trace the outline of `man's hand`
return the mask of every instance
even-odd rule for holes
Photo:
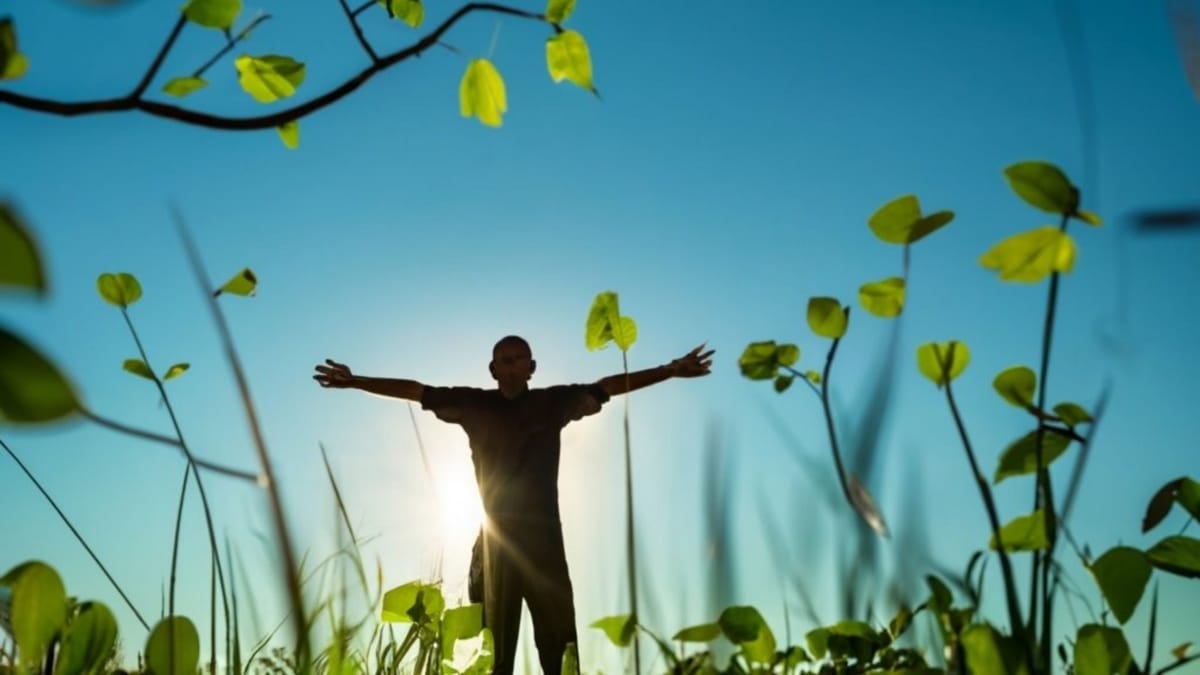
[[[323,387],[342,388],[346,388],[352,386],[354,376],[348,366],[344,364],[336,362],[330,359],[325,359],[325,366],[319,365],[315,366],[317,374],[312,377]]]
[[[682,377],[687,378],[703,376],[710,374],[712,362],[711,358],[715,350],[702,351],[706,347],[706,343],[698,346],[683,356],[672,361],[665,367],[671,377]]]

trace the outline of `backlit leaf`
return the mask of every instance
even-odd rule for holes
[[[859,301],[864,309],[875,316],[886,318],[894,317],[900,314],[904,306],[906,289],[904,279],[899,277],[890,277],[880,281],[867,283],[861,286],[859,292]]]
[[[164,85],[162,90],[169,95],[180,98],[184,97],[198,90],[207,86],[207,81],[199,77],[185,76],[173,78]]]
[[[1035,283],[1054,272],[1071,272],[1076,256],[1076,248],[1072,238],[1054,226],[1045,226],[1007,238],[979,258],[980,265],[998,272],[1003,281]]]
[[[1159,542],[1146,552],[1149,559],[1154,566],[1165,571],[1181,576],[1195,578],[1200,576],[1200,540],[1182,535],[1168,537]]]
[[[86,602],[81,606],[79,611],[70,621],[63,636],[60,652],[55,670],[55,675],[82,675],[86,673],[102,672],[101,666],[108,660],[117,639],[118,627],[112,612],[103,604],[98,602]]]
[[[389,17],[399,19],[411,27],[415,28],[420,26],[424,19],[423,3],[419,0],[377,0],[377,2],[385,7],[388,13]]]
[[[269,103],[292,96],[305,79],[306,69],[304,64],[287,56],[277,55],[266,55],[258,57],[243,55],[234,60],[241,87],[257,101],[261,103]]]
[[[201,26],[223,30],[230,29],[235,22],[242,8],[242,0],[189,0],[183,9],[184,14],[188,20]]]
[[[582,35],[572,30],[566,30],[549,38],[546,43],[546,59],[550,76],[555,83],[560,82],[565,79],[582,88],[597,93],[593,83],[592,69],[588,47]]]
[[[994,480],[997,484],[1008,477],[1035,473],[1037,469],[1037,440],[1038,432],[1034,430],[1026,434],[1006,448],[1000,458]],[[1058,433],[1047,431],[1042,433],[1042,468],[1049,467],[1053,461],[1063,454],[1070,443],[1070,439]]]
[[[811,382],[816,385],[820,385],[822,381],[822,375],[814,370],[809,370],[805,372],[805,377]]]
[[[440,589],[436,584],[427,584],[416,580],[388,590],[383,599],[381,617],[384,622],[416,623],[426,623],[439,620],[445,607],[444,598]]]
[[[1054,406],[1054,412],[1067,426],[1073,428],[1078,425],[1092,422],[1093,420],[1089,413],[1083,408],[1077,404],[1065,402]]]
[[[48,359],[15,335],[0,326],[0,422],[13,423],[44,423],[62,418],[78,410],[79,405],[71,384]]]
[[[1058,214],[1072,214],[1077,210],[1079,203],[1078,191],[1070,182],[1062,171],[1052,164],[1036,161],[1029,161],[1011,165],[1004,170],[1004,174],[1010,186],[1024,201],[1037,208],[1047,212]]]
[[[1152,572],[1152,566],[1144,553],[1137,549],[1124,546],[1117,546],[1107,551],[1090,566],[1090,570],[1114,616],[1122,624],[1126,623],[1138,605]]]
[[[774,384],[774,388],[777,393],[782,393],[790,387],[795,377],[791,375],[780,375],[775,378]]]
[[[47,280],[37,246],[29,230],[17,213],[7,202],[0,201],[0,286],[8,285],[31,289],[40,294],[44,294],[47,287]]]
[[[31,561],[18,566],[9,572],[0,583],[9,587],[11,594],[11,620],[13,631],[12,637],[16,644],[23,670],[27,672],[37,672],[52,641],[65,624],[67,613],[67,599],[64,586],[57,572],[50,566],[38,561]]]
[[[1142,528],[1143,534],[1159,524],[1169,512],[1179,488],[1182,484],[1184,477],[1167,482],[1154,494],[1149,502],[1143,519]]]
[[[241,296],[251,296],[256,292],[257,284],[257,279],[255,274],[248,267],[233,276],[214,292],[214,298],[223,293],[229,293]]]
[[[1036,388],[1036,375],[1032,369],[1024,366],[1016,366],[1007,369],[998,374],[994,380],[993,385],[996,390],[1004,400],[1017,407],[1025,409],[1033,405],[1033,399]]]
[[[147,379],[151,380],[155,379],[154,375],[145,362],[140,359],[126,359],[123,363],[123,369],[126,371]]]
[[[573,11],[577,0],[548,0],[545,15],[547,21],[556,24],[562,24],[567,20]]]
[[[727,639],[741,647],[743,655],[751,662],[760,663],[770,663],[775,654],[776,644],[772,631],[756,608],[749,606],[735,606],[724,609],[717,622]]]
[[[950,222],[955,215],[951,211],[939,211],[924,217],[921,213],[919,201],[915,195],[904,195],[889,202],[876,211],[868,220],[868,225],[878,238],[887,243],[900,244],[914,243]]]
[[[1030,514],[1017,517],[1002,527],[999,533],[1004,549],[1008,551],[1034,551],[1046,549],[1049,544],[1045,527],[1045,515],[1043,510],[1039,509]],[[997,546],[996,538],[993,534],[989,539],[989,548],[995,550]]]
[[[1183,478],[1178,490],[1174,498],[1193,518],[1200,519],[1200,483],[1189,478]]]
[[[492,63],[486,59],[475,59],[470,62],[464,74],[459,86],[460,112],[463,117],[476,116],[482,124],[498,128],[502,123],[502,116],[507,108],[505,85],[500,75]]]
[[[1075,213],[1071,215],[1091,226],[1101,226],[1103,223],[1102,219],[1096,214],[1086,210],[1080,209]]]
[[[820,659],[824,658],[828,650],[828,640],[831,632],[826,628],[818,628],[809,631],[805,636],[806,645],[809,651],[815,659]]]
[[[780,366],[789,366],[793,364],[799,359],[800,351],[796,345],[790,344],[777,345],[773,340],[752,343],[748,345],[739,359],[738,364],[743,376],[753,380],[764,380],[776,378]]]
[[[940,344],[931,342],[918,347],[916,355],[919,371],[936,384],[939,388],[958,377],[966,368],[970,359],[970,354],[966,344],[956,340],[951,340]]]
[[[300,136],[298,121],[292,120],[276,127],[276,129],[282,141],[286,147],[294,150],[299,146]]]
[[[1022,658],[1020,653],[1013,649],[1013,645],[990,625],[984,624],[973,624],[962,631],[961,641],[966,657],[967,672],[977,675],[1019,675],[1028,671],[1018,665]]]
[[[182,615],[162,619],[153,629],[146,640],[145,657],[148,670],[152,675],[194,675],[197,671],[200,653],[199,635],[192,621]]]
[[[622,351],[626,351],[637,340],[637,326],[632,318],[619,315],[619,299],[615,292],[608,291],[597,294],[589,313],[585,328],[585,344],[590,351],[603,348],[612,340]]]
[[[176,363],[169,367],[167,371],[164,374],[162,379],[165,381],[172,379],[181,375],[189,369],[190,365],[187,363]]]
[[[16,79],[23,75],[28,67],[28,59],[19,52],[17,36],[15,30],[15,24],[10,17],[2,17],[0,21],[0,80]]]
[[[136,302],[142,296],[142,289],[136,277],[127,273],[118,273],[114,274],[106,273],[99,275],[97,282],[97,288],[100,295],[106,302],[124,308]]]
[[[470,639],[478,635],[482,628],[483,617],[481,604],[471,604],[446,610],[442,618],[442,659],[447,660],[453,660],[454,650],[454,643],[458,640]]]
[[[911,624],[914,614],[911,610],[906,607],[901,607],[888,625],[888,631],[890,636],[893,641],[903,635]]]
[[[809,301],[807,311],[807,321],[813,332],[819,336],[834,339],[841,338],[846,332],[848,320],[848,309],[843,309],[840,304],[835,298],[825,297],[811,297]]]
[[[1077,636],[1074,651],[1074,675],[1111,675],[1115,673],[1126,673],[1132,662],[1132,656],[1124,635],[1118,628],[1090,624],[1080,627]]]
[[[1179,644],[1171,650],[1171,654],[1177,661],[1186,658],[1189,650],[1193,643],[1190,641]]]
[[[719,623],[708,623],[685,628],[677,632],[671,639],[675,641],[690,642],[708,642],[714,640],[722,634],[722,630]]]
[[[617,615],[603,618],[594,622],[589,626],[602,630],[611,642],[617,647],[626,647],[631,644],[635,631],[636,625],[631,615]]]
[[[563,675],[580,675],[578,648],[576,642],[569,642],[564,650],[560,673]]]

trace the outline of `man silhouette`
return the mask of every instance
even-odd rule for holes
[[[571,585],[565,557],[557,493],[561,429],[570,422],[597,412],[609,398],[677,377],[695,377],[710,374],[712,352],[701,345],[665,366],[610,376],[591,384],[561,385],[531,390],[527,384],[537,366],[526,340],[511,334],[496,342],[488,369],[497,383],[497,389],[428,386],[413,380],[355,376],[346,365],[328,359],[315,367],[314,379],[324,387],[359,389],[373,394],[416,401],[443,421],[460,425],[468,435],[478,488],[488,521],[473,550],[469,591],[471,601],[483,603],[484,622],[493,633],[495,654],[494,673],[508,675],[513,671],[522,599],[529,605],[541,665],[545,675],[559,675],[565,646],[577,640]]]

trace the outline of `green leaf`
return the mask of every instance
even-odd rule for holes
[[[839,622],[825,628],[828,632],[827,646],[830,657],[836,660],[843,659],[854,659],[863,664],[872,661],[877,650],[888,643],[887,637],[879,634],[868,624],[861,621],[848,620]]]
[[[1178,490],[1185,478],[1180,478],[1171,481],[1162,486],[1149,501],[1142,525],[1142,533],[1147,532],[1157,526],[1166,516],[1169,512]]]
[[[949,382],[957,378],[966,368],[970,359],[970,353],[965,343],[955,340],[951,340],[940,344],[931,342],[918,347],[916,355],[919,371],[940,388]]]
[[[458,640],[470,639],[479,634],[483,627],[482,622],[483,617],[481,604],[472,604],[464,606],[445,610],[442,619],[442,659],[447,660],[453,660],[454,650],[454,643]]]
[[[200,653],[199,637],[195,626],[188,618],[181,616],[165,617],[156,624],[146,640],[145,657],[148,671],[153,675],[194,675],[197,671]]]
[[[573,30],[566,30],[549,38],[546,43],[546,60],[550,76],[555,83],[560,82],[565,79],[580,87],[590,91],[594,94],[598,94],[593,82],[592,68],[588,46],[582,35]]]
[[[102,672],[103,666],[109,658],[115,645],[118,633],[118,626],[112,613],[104,604],[96,602],[87,602],[82,604],[77,614],[70,620],[63,637],[54,675],[79,675]]]
[[[626,351],[637,340],[637,327],[633,319],[620,315],[618,295],[614,292],[608,291],[597,294],[589,313],[585,329],[585,343],[589,351],[604,348],[611,339],[622,351]]]
[[[495,66],[488,59],[475,59],[470,62],[464,74],[459,86],[460,114],[464,117],[476,116],[483,125],[498,127],[502,125],[502,115],[507,109],[505,85]]]
[[[385,7],[388,13],[389,17],[399,19],[411,27],[415,28],[420,26],[424,18],[423,3],[419,0],[377,0],[377,2]]]
[[[1131,652],[1123,634],[1118,628],[1090,624],[1081,627],[1077,634],[1074,651],[1074,675],[1110,675],[1114,673],[1123,674],[1127,672],[1132,662]]]
[[[180,76],[172,79],[165,84],[162,89],[165,93],[178,98],[184,97],[194,92],[207,86],[207,81],[199,77],[187,76]]]
[[[1094,213],[1083,209],[1079,209],[1071,216],[1082,221],[1087,224],[1096,227],[1100,227],[1103,223],[1101,217]]]
[[[1068,427],[1073,428],[1081,424],[1093,422],[1093,419],[1085,409],[1075,403],[1065,402],[1054,406],[1054,412]]]
[[[823,659],[828,650],[828,643],[830,632],[827,628],[817,628],[806,633],[805,639],[808,652],[812,655],[814,659]]]
[[[15,335],[0,326],[0,422],[13,423],[42,423],[54,421],[76,412],[79,408],[79,402],[70,383],[48,359]]]
[[[887,243],[900,244],[912,244],[950,222],[955,215],[950,211],[939,211],[924,217],[921,213],[919,201],[915,195],[904,195],[889,202],[876,211],[868,220],[868,225],[878,238]]]
[[[233,26],[242,8],[242,0],[189,0],[182,10],[188,20],[201,26],[223,30],[228,30]]]
[[[1006,478],[1019,475],[1032,474],[1037,471],[1037,439],[1038,433],[1035,429],[1008,446],[1001,455],[994,479],[994,483],[999,483]],[[1070,444],[1070,439],[1057,433],[1047,431],[1042,434],[1042,468],[1050,467],[1051,463],[1064,453]]]
[[[774,388],[777,393],[782,393],[790,387],[795,377],[791,375],[780,375],[775,378],[774,384]]]
[[[820,385],[822,381],[822,375],[814,370],[809,370],[805,372],[805,377],[811,382],[815,385]]]
[[[146,363],[140,359],[126,359],[123,363],[122,367],[126,371],[153,381],[155,377],[153,373]]]
[[[41,663],[52,641],[64,626],[67,616],[67,599],[64,586],[57,572],[51,567],[39,561],[31,561],[22,564],[7,573],[0,583],[11,590],[11,613],[12,637],[16,644],[22,670],[29,672],[39,672]]]
[[[482,644],[478,656],[473,663],[464,670],[461,675],[492,675],[494,668],[494,640],[492,632],[488,627],[484,627],[481,631]]]
[[[819,336],[834,339],[842,338],[847,329],[849,309],[843,309],[836,299],[828,297],[811,297],[809,301],[807,311],[807,321],[812,331]]]
[[[176,363],[169,367],[167,371],[164,374],[162,379],[165,381],[172,379],[181,375],[189,369],[190,365],[187,363]]]
[[[904,307],[906,286],[904,279],[899,277],[890,277],[880,281],[868,283],[861,286],[859,292],[859,300],[862,307],[871,314],[884,318],[891,318],[899,315]]]
[[[299,145],[300,135],[298,121],[291,120],[275,128],[284,144],[288,149],[296,149]]]
[[[1006,639],[991,626],[986,624],[976,624],[968,627],[962,632],[961,641],[966,657],[967,672],[977,675],[1013,675],[1026,672],[1024,668],[1017,669],[1021,656],[1016,654]]]
[[[39,294],[45,294],[47,287],[46,276],[36,243],[24,222],[7,202],[0,201],[0,285],[9,285],[31,289]]]
[[[717,622],[725,636],[733,643],[741,646],[743,654],[748,661],[755,663],[770,663],[775,656],[776,644],[773,634],[763,618],[756,608],[749,606],[735,606],[724,609]]]
[[[216,297],[223,293],[229,293],[245,297],[254,295],[257,287],[257,278],[250,268],[245,268],[233,276],[214,292],[213,296]]]
[[[723,633],[719,623],[706,623],[685,628],[677,632],[671,639],[675,641],[690,642],[708,642],[716,639]]]
[[[906,607],[901,607],[893,618],[889,623],[888,630],[891,640],[894,641],[904,634],[912,623],[914,612]]]
[[[1183,478],[1175,495],[1175,501],[1181,505],[1193,518],[1200,519],[1200,483],[1189,478]]]
[[[953,598],[951,591],[938,577],[931,575],[926,575],[926,582],[930,589],[931,593],[928,603],[931,609],[939,615],[947,612],[951,609]]]
[[[1047,212],[1058,214],[1074,214],[1078,208],[1079,202],[1078,191],[1059,168],[1049,163],[1034,161],[1013,164],[1004,170],[1004,174],[1010,186],[1018,196],[1034,207]]]
[[[292,96],[305,79],[306,69],[304,64],[287,56],[275,55],[266,55],[258,57],[243,55],[234,60],[241,87],[257,101],[261,103],[269,103]]]
[[[8,80],[20,78],[26,71],[28,67],[28,59],[18,51],[18,42],[14,23],[10,17],[2,17],[0,21],[0,80]]]
[[[1045,550],[1049,544],[1045,527],[1045,513],[1041,508],[1030,514],[1017,517],[1002,527],[999,534],[1005,550],[1012,552]],[[997,549],[996,536],[989,537],[989,549]]]
[[[382,621],[389,622],[424,624],[439,620],[445,607],[444,599],[440,589],[436,584],[427,584],[416,580],[388,590],[384,595],[381,614]]]
[[[983,267],[997,271],[1003,281],[1035,283],[1054,272],[1071,272],[1076,256],[1076,247],[1072,238],[1054,226],[1044,226],[1011,237],[996,245],[978,260]]]
[[[776,378],[780,366],[790,366],[799,360],[800,352],[799,348],[793,344],[778,345],[773,341],[767,341],[755,342],[748,345],[739,359],[738,364],[743,376],[753,380],[766,380]]]
[[[1180,661],[1186,658],[1189,650],[1193,643],[1190,641],[1179,644],[1171,650],[1172,655],[1176,661]]]
[[[576,642],[569,642],[564,650],[561,668],[560,675],[580,675],[578,648]]]
[[[142,295],[142,288],[136,277],[127,273],[118,273],[114,274],[106,273],[98,276],[97,286],[100,296],[108,303],[124,308],[136,302]]]
[[[545,15],[547,21],[554,24],[562,24],[567,20],[575,8],[576,0],[548,0]]]
[[[1131,616],[1139,603],[1152,572],[1152,566],[1144,553],[1137,549],[1124,546],[1117,546],[1107,551],[1090,566],[1090,570],[1114,616],[1121,624],[1125,624]]]
[[[1149,559],[1153,565],[1159,569],[1181,576],[1195,578],[1200,577],[1200,540],[1182,535],[1168,537],[1159,542],[1146,552]]]
[[[1027,409],[1033,405],[1033,397],[1036,390],[1036,375],[1032,369],[1024,366],[1016,366],[1007,369],[998,374],[994,380],[993,385],[996,390],[1004,400],[1017,407]]]
[[[636,624],[632,615],[617,615],[600,619],[592,623],[590,627],[597,628],[603,631],[611,642],[617,647],[626,647],[630,645],[634,635]]]

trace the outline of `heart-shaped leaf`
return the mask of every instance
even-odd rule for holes
[[[200,653],[199,635],[192,621],[182,615],[163,618],[152,630],[147,639],[145,650],[145,657],[149,672],[154,675],[196,675]]]
[[[11,205],[0,200],[0,286],[9,285],[32,290],[39,294],[44,295],[47,288],[47,280],[37,246],[29,230]]]
[[[459,89],[460,112],[463,117],[475,116],[485,125],[495,127],[501,126],[503,113],[507,110],[506,89],[503,80],[494,65],[488,59],[475,59],[469,63],[461,81]]]
[[[1078,631],[1074,650],[1074,672],[1078,675],[1108,675],[1127,672],[1132,662],[1132,656],[1127,641],[1119,628],[1090,624],[1081,627]]]
[[[902,312],[905,300],[906,285],[904,279],[899,277],[890,277],[879,281],[867,283],[861,286],[859,292],[859,300],[862,307],[871,314],[884,318],[891,318],[897,316]]]
[[[1004,175],[1014,192],[1029,204],[1041,210],[1056,214],[1072,214],[1077,211],[1079,203],[1079,195],[1077,190],[1059,168],[1051,164],[1037,161],[1029,161],[1011,165],[1004,170]]]
[[[126,359],[122,366],[124,370],[149,380],[154,380],[155,376],[146,363],[140,359]]]
[[[1017,407],[1027,409],[1033,405],[1033,399],[1036,388],[1036,375],[1032,369],[1024,366],[1016,366],[1007,369],[998,374],[994,380],[993,385],[996,390],[1004,400]]]
[[[465,606],[447,609],[442,618],[442,656],[444,660],[453,660],[455,642],[459,640],[471,639],[479,634],[483,627],[482,622],[482,604],[470,604]]]
[[[241,87],[257,101],[261,103],[269,103],[292,96],[305,79],[306,69],[305,64],[287,56],[277,55],[266,55],[257,57],[243,55],[234,60]]]
[[[140,283],[132,274],[124,273],[109,274],[111,273],[100,274],[97,280],[97,286],[99,294],[106,302],[124,308],[136,302],[142,295],[142,289]]]
[[[444,596],[437,584],[427,584],[416,580],[388,590],[383,597],[381,619],[386,622],[416,623],[421,624],[439,620],[445,608]]]
[[[187,76],[181,76],[169,80],[162,88],[163,92],[175,97],[181,98],[207,86],[207,81],[199,77]]]
[[[627,351],[637,339],[637,326],[632,318],[620,315],[618,295],[614,292],[606,291],[597,295],[589,312],[585,329],[585,343],[589,351],[604,348],[611,340],[623,351]]]
[[[778,374],[778,369],[782,366],[790,366],[798,361],[800,354],[799,348],[793,344],[787,344],[777,345],[773,340],[752,343],[748,345],[739,359],[738,364],[743,376],[753,380],[764,380],[776,378]]]
[[[1098,585],[1115,618],[1122,624],[1126,623],[1133,613],[1139,603],[1152,572],[1152,566],[1146,555],[1140,550],[1124,546],[1117,546],[1107,551],[1089,567]]]
[[[636,628],[636,623],[631,615],[616,615],[595,620],[590,626],[602,630],[611,642],[617,647],[626,647],[631,644]]]
[[[1038,431],[1034,429],[1007,447],[1002,453],[994,479],[996,484],[1011,476],[1031,474],[1037,472],[1037,445]],[[1060,434],[1044,430],[1042,434],[1042,468],[1050,467],[1051,463],[1065,452],[1070,443],[1070,439]]]
[[[18,566],[5,575],[0,584],[8,587],[11,592],[11,609],[12,637],[16,644],[22,671],[37,672],[51,643],[63,628],[67,617],[67,599],[64,586],[57,572],[51,567],[39,561],[31,561]]]
[[[378,3],[384,6],[388,13],[389,17],[401,20],[411,27],[415,28],[421,25],[424,17],[423,4],[420,0],[377,0]]]
[[[545,14],[546,20],[554,24],[562,24],[567,20],[573,11],[577,0],[548,0]]]
[[[1045,525],[1045,515],[1043,510],[1039,509],[1030,514],[1017,517],[1002,527],[999,533],[1000,539],[1006,551],[1032,551],[1043,550],[1049,546]],[[989,548],[995,550],[997,546],[996,538],[993,534],[989,539]]]
[[[910,244],[916,242],[950,222],[955,215],[950,211],[939,211],[924,217],[921,212],[919,201],[915,195],[904,195],[889,202],[876,211],[868,220],[868,225],[878,238],[887,243],[900,244]]]
[[[242,0],[189,0],[182,10],[189,21],[201,26],[222,30],[228,30],[233,26],[242,8]]]
[[[582,35],[573,30],[566,30],[549,38],[546,43],[546,60],[550,76],[555,83],[560,82],[565,79],[582,88],[598,94],[593,82],[592,68],[588,46]]]
[[[1195,578],[1200,577],[1200,540],[1182,535],[1168,537],[1159,542],[1146,552],[1149,559],[1154,566],[1165,571],[1181,576]]]
[[[1064,402],[1054,406],[1054,412],[1067,426],[1073,428],[1081,424],[1093,422],[1093,419],[1085,409],[1077,404],[1068,402]]]
[[[1178,490],[1185,478],[1180,477],[1165,484],[1154,494],[1149,502],[1143,519],[1142,528],[1143,534],[1159,524],[1169,512]]]
[[[43,423],[58,420],[79,410],[79,402],[70,383],[47,358],[14,334],[0,326],[0,422],[15,423]]]
[[[62,644],[54,675],[81,675],[103,671],[103,666],[110,657],[118,635],[118,626],[112,613],[103,603],[87,602],[82,604],[78,612],[70,621],[63,636]]]
[[[1013,236],[996,245],[978,260],[982,266],[997,271],[1003,281],[1035,283],[1055,272],[1071,272],[1076,256],[1076,247],[1072,238],[1054,226],[1045,226]]]
[[[727,639],[741,647],[743,655],[752,663],[770,663],[775,655],[776,643],[772,632],[757,609],[751,606],[735,606],[724,609],[717,622]]]
[[[918,347],[916,355],[919,371],[940,388],[960,375],[968,365],[970,358],[969,350],[965,344],[956,340],[952,340],[938,344],[931,342]]]
[[[671,639],[675,641],[688,642],[708,642],[716,639],[723,633],[719,623],[706,623],[685,628],[677,632]]]
[[[834,339],[842,338],[847,329],[849,308],[843,309],[839,302],[834,298],[828,297],[811,297],[809,301],[807,311],[807,321],[812,331],[819,336]]]

